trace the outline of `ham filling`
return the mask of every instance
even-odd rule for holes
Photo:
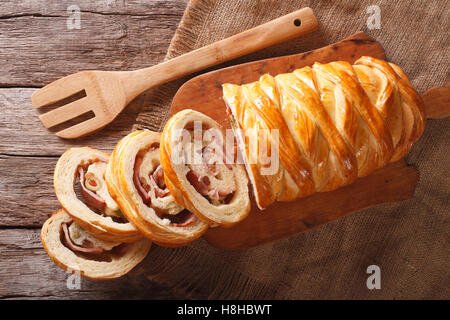
[[[72,222],[61,224],[62,229],[61,240],[64,245],[76,254],[82,257],[90,260],[103,261],[112,261],[112,257],[120,257],[124,255],[127,251],[131,244],[127,243],[122,243],[114,247],[110,250],[105,250],[104,248],[97,246],[93,246],[91,242],[87,240],[83,241],[82,245],[75,244],[73,240],[71,239],[69,231],[69,227]]]
[[[86,169],[82,166],[78,166],[78,173],[80,185],[80,193],[83,199],[85,204],[94,211],[102,215],[111,217],[114,222],[121,223],[127,223],[128,221],[123,218],[119,216],[112,216],[107,214],[107,204],[105,200],[95,192],[88,189],[85,184],[88,183],[96,183],[96,180],[90,179],[87,183],[85,178],[86,176],[85,171]]]
[[[179,227],[185,227],[190,225],[196,221],[196,216],[187,210],[185,209],[179,213],[175,215],[171,215],[163,213],[157,215],[161,218],[170,220],[172,226]]]
[[[215,204],[226,204],[230,202],[233,197],[235,191],[234,180],[231,187],[230,185],[225,186],[219,182],[221,173],[219,166],[223,166],[231,172],[232,171],[231,160],[226,157],[225,145],[224,142],[222,148],[214,147],[216,136],[213,135],[211,143],[201,148],[201,150],[197,149],[197,152],[201,154],[201,165],[188,165],[189,169],[186,174],[186,177],[189,182],[201,195],[205,197],[211,202]],[[199,140],[204,144],[204,138],[203,133],[197,132],[188,125],[185,129],[190,131],[192,139],[190,147],[186,146],[186,149],[194,149],[192,141]]]
[[[143,157],[142,153],[138,153],[135,160],[133,176],[133,181],[136,188],[144,203],[150,207],[152,202],[151,198],[150,191],[153,190],[156,198],[163,198],[169,196],[170,192],[164,181],[164,172],[162,166],[159,164],[155,170],[151,173],[149,173],[149,184],[145,183],[145,179],[140,179],[141,166],[142,166],[144,157]],[[176,214],[169,214],[165,212],[162,209],[154,207],[153,209],[158,217],[162,219],[168,219],[171,226],[180,227],[185,227],[190,225],[196,221],[195,215],[185,209]],[[154,147],[146,151],[154,151]]]
[[[86,243],[85,246],[80,246],[75,244],[70,237],[68,228],[68,224],[64,223],[65,224],[62,224],[63,233],[64,233],[65,244],[73,251],[84,253],[95,254],[102,254],[104,251],[104,249],[100,247],[89,247],[90,243]]]
[[[162,198],[168,196],[170,193],[165,183],[164,178],[164,173],[162,168],[160,164],[149,176],[150,180],[150,185],[143,183],[144,179],[140,180],[139,175],[143,161],[143,157],[138,154],[135,161],[133,176],[133,181],[138,192],[147,206],[151,206],[151,198],[149,193],[152,188],[155,193],[156,198]]]
[[[143,201],[147,206],[151,206],[151,198],[148,192],[144,187],[139,178],[139,173],[140,169],[143,159],[143,157],[138,155],[135,160],[134,168],[133,181],[136,188]]]
[[[78,169],[79,177],[80,178],[81,194],[87,205],[95,208],[101,211],[102,212],[104,212],[106,208],[106,203],[104,199],[103,199],[98,195],[92,191],[86,188],[85,183],[85,173],[83,167],[80,166]]]
[[[150,182],[157,198],[160,198],[168,196],[170,194],[169,190],[166,185],[164,179],[164,173],[161,165],[159,165],[154,172],[150,177]]]

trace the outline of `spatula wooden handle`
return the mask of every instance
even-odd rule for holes
[[[250,53],[270,46],[317,30],[318,23],[311,8],[304,8],[286,15],[220,41],[211,44],[152,67],[124,73],[122,73],[123,79],[126,83],[125,88],[127,88],[127,97],[129,101],[142,92],[152,87],[181,77],[195,72]]]

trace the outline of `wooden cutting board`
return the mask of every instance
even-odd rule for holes
[[[411,198],[420,175],[414,166],[408,166],[404,160],[400,160],[374,172],[350,185],[331,192],[319,193],[291,202],[278,202],[261,211],[253,200],[250,214],[244,221],[231,228],[218,227],[209,229],[204,236],[207,241],[216,247],[229,250],[242,250],[307,231],[356,211],[382,204]],[[184,109],[189,108],[199,111],[213,118],[226,128],[230,128],[222,95],[222,83],[241,84],[256,81],[262,74],[267,73],[274,75],[288,72],[317,62],[326,63],[338,60],[344,60],[352,63],[365,54],[376,58],[385,59],[384,51],[380,44],[361,31],[337,43],[315,50],[303,53],[258,61],[225,68],[198,76],[185,83],[177,92],[172,102],[170,113],[172,115]],[[444,114],[440,108],[444,95],[448,101],[448,96],[439,91],[440,98],[436,99],[435,89],[431,94],[422,96],[435,104],[431,116],[442,117],[449,113]]]

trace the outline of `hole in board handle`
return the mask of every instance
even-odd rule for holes
[[[301,20],[300,19],[296,19],[294,20],[294,24],[296,27],[300,27],[301,25]]]

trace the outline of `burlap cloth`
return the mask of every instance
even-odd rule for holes
[[[215,248],[202,239],[186,247],[172,249],[153,246],[145,262],[140,268],[150,280],[164,284],[188,298],[283,299],[359,299],[450,298],[450,284],[449,227],[450,119],[440,120],[428,120],[425,133],[407,157],[408,162],[417,166],[420,172],[420,180],[413,198],[407,201],[376,207],[353,214],[312,231],[283,240],[244,251],[230,252]],[[167,59],[177,56],[306,6],[314,10],[320,25],[319,31],[224,64],[229,65],[264,58],[308,51],[340,40],[361,29],[383,44],[388,59],[398,64],[405,70],[420,93],[433,86],[445,84],[449,79],[449,7],[447,1],[376,1],[288,1],[284,0],[256,1],[235,0],[207,1],[191,0],[168,50]],[[137,119],[136,128],[161,130],[167,118],[170,104],[174,94],[186,78],[159,87],[147,93],[148,99]],[[369,290],[366,285],[368,265],[377,264],[381,269],[381,290]],[[367,9],[371,4],[381,7],[381,30],[367,30],[366,21],[369,16]]]

